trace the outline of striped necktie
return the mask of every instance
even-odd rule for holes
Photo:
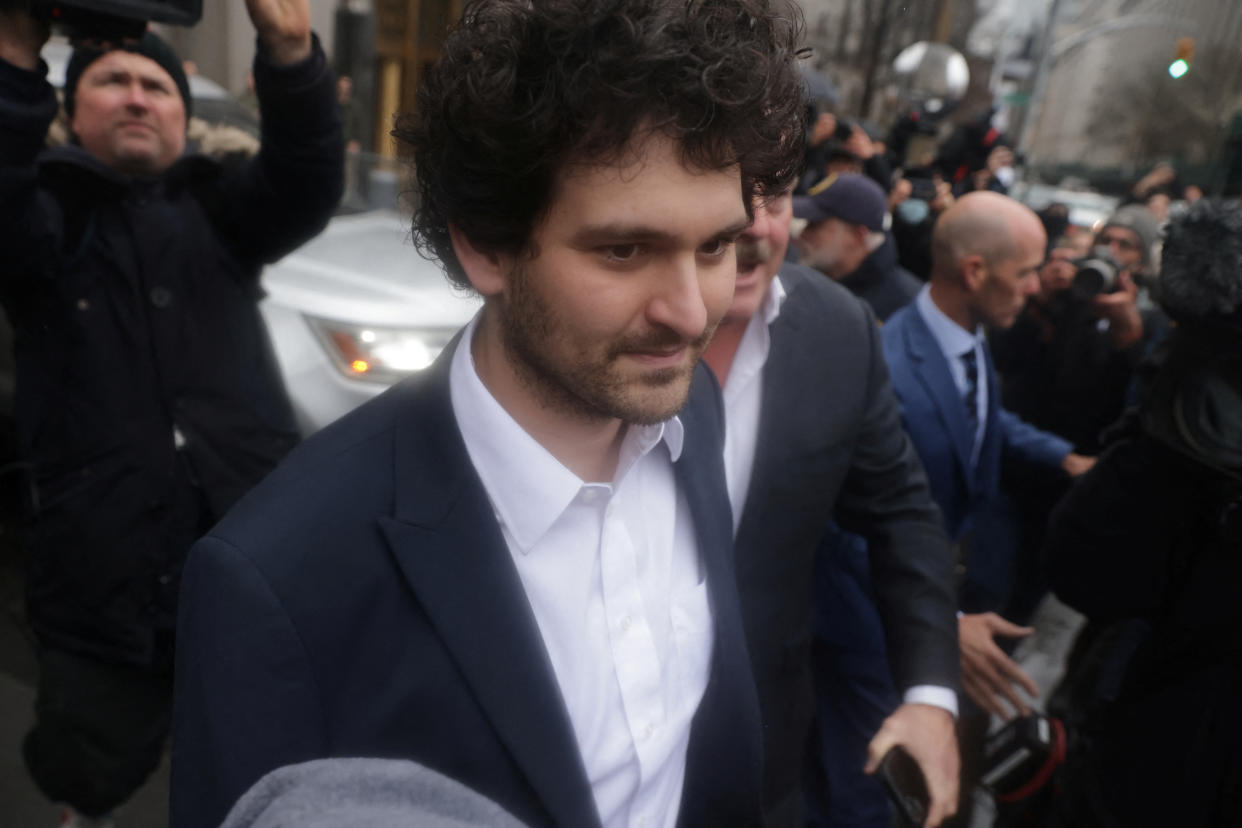
[[[973,348],[961,355],[966,373],[966,388],[963,394],[963,401],[965,406],[970,437],[971,445],[975,444],[978,427],[978,383],[979,379],[976,350]]]

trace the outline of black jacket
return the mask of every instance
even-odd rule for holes
[[[0,238],[5,254],[0,296],[15,330],[18,451],[33,465],[38,511],[30,536],[29,617],[47,643],[107,658],[142,663],[150,660],[155,629],[172,630],[180,566],[192,540],[176,527],[173,468],[188,465],[212,517],[218,517],[277,463],[298,440],[294,420],[259,310],[261,268],[314,235],[325,225],[342,190],[342,139],[330,72],[318,44],[310,58],[292,67],[274,67],[258,56],[253,67],[265,125],[261,151],[255,159],[227,165],[201,156],[184,156],[158,179],[125,179],[77,146],[39,151],[56,103],[43,76],[0,62]],[[183,463],[178,463],[173,428],[184,438]]]
[[[918,456],[903,428],[874,317],[863,304],[821,273],[787,263],[779,274],[788,296],[777,319],[770,325],[771,347],[764,368],[758,440],[749,488],[735,541],[735,558],[744,625],[764,722],[765,802],[769,825],[800,825],[803,763],[814,713],[810,666],[813,563],[831,520],[867,539],[877,602],[884,620],[896,685],[902,690],[924,683],[957,689],[959,681],[952,556]]]
[[[1082,760],[1066,774],[1063,806],[1090,825],[1242,826],[1242,710],[1237,703],[1242,690],[1242,601],[1242,476],[1236,463],[1242,453],[1237,375],[1230,382],[1232,394],[1216,395],[1201,369],[1213,357],[1201,349],[1162,367],[1139,416],[1129,418],[1116,432],[1120,438],[1074,487],[1053,514],[1046,546],[1051,582],[1059,598],[1086,614],[1096,629],[1120,623],[1145,631],[1127,659],[1125,653],[1109,653],[1121,668],[1115,691],[1098,681],[1091,705],[1071,712],[1085,716]]]

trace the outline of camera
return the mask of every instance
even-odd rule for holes
[[[989,737],[984,746],[984,771],[980,779],[981,784],[992,793],[999,803],[1010,803],[1026,799],[1038,792],[1050,781],[1056,768],[1065,762],[1070,748],[1071,733],[1059,719],[1036,713],[1013,720]]]
[[[201,19],[202,0],[0,0],[0,9],[25,9],[38,18],[62,29],[73,38],[119,39],[140,37],[148,22],[159,22],[191,27]]]
[[[836,125],[831,140],[843,143],[848,141],[852,136],[855,125],[854,121],[844,118],[837,118]]]
[[[1104,246],[1096,246],[1088,256],[1075,262],[1077,269],[1072,285],[1075,292],[1085,298],[1091,298],[1103,293],[1115,292],[1118,288],[1118,279],[1123,267],[1112,257],[1110,249]]]

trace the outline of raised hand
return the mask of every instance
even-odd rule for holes
[[[48,26],[37,20],[24,9],[7,4],[0,4],[0,58],[20,68],[30,71],[38,70],[40,52],[49,35]]]
[[[253,24],[265,48],[268,59],[276,65],[289,65],[307,58],[311,53],[311,38],[309,0],[246,0],[247,9]]]

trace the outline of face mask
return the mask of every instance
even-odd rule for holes
[[[920,199],[908,199],[897,206],[897,212],[899,219],[908,224],[920,224],[927,218],[930,213],[930,209],[928,203]]]
[[[1000,183],[1007,189],[1013,185],[1016,176],[1013,167],[1002,167],[996,170],[995,176]]]

